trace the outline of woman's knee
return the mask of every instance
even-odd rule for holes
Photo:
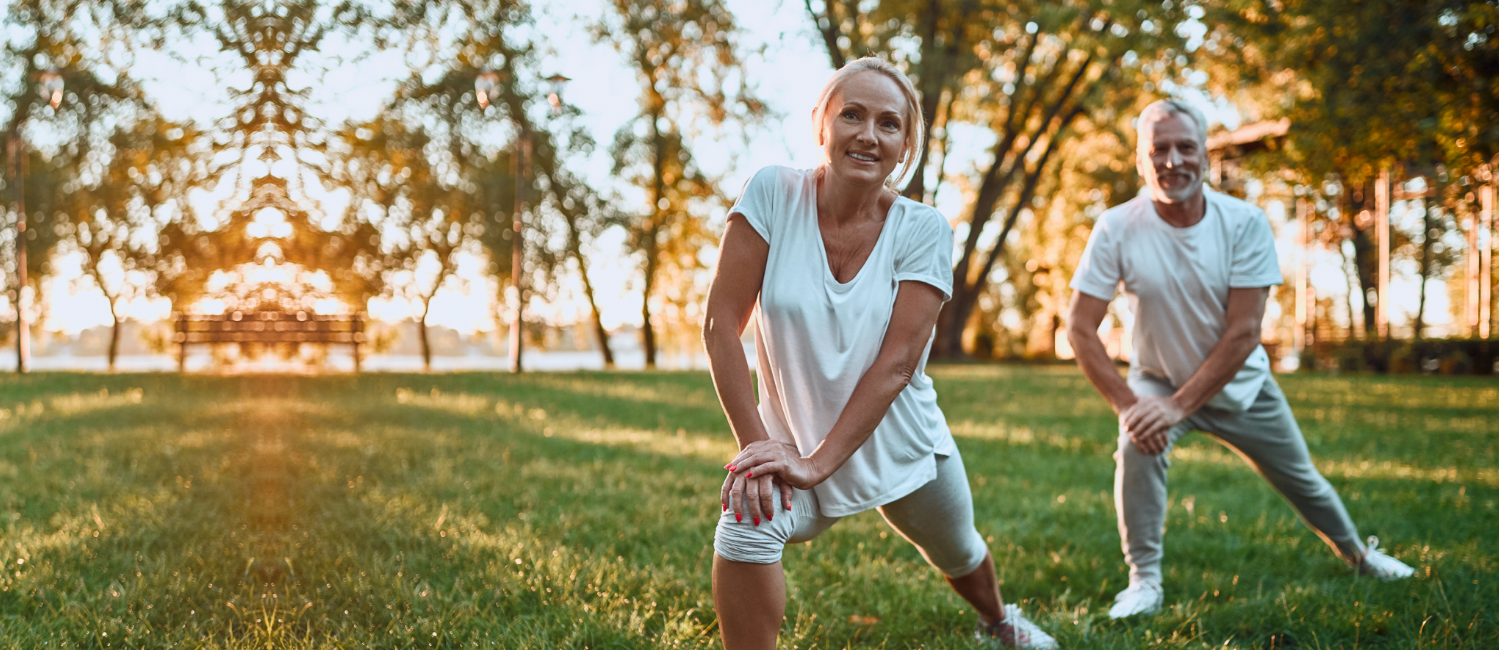
[[[716,554],[730,561],[757,564],[771,564],[779,561],[785,546],[795,531],[795,512],[785,512],[773,519],[761,520],[758,525],[750,520],[736,521],[732,509],[722,513],[715,533],[714,546]],[[774,499],[776,509],[780,509],[780,497],[778,493]]]

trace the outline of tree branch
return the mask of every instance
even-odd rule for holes
[[[838,43],[839,32],[833,16],[831,0],[825,0],[826,14],[820,14],[813,9],[811,0],[804,0],[804,4],[814,24],[821,34],[830,57],[830,61],[834,69],[842,68],[847,60]]]

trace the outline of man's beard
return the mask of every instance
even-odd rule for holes
[[[1182,201],[1194,195],[1200,188],[1200,178],[1189,174],[1173,172],[1166,174],[1157,174],[1157,181],[1162,195],[1174,202]]]

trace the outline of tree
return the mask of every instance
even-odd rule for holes
[[[479,194],[476,205],[485,214],[475,222],[474,239],[490,259],[490,274],[503,285],[511,280],[510,258],[515,244],[510,214],[515,204],[516,151],[518,142],[525,148],[523,194],[529,213],[522,235],[527,261],[525,286],[543,287],[565,270],[567,260],[575,260],[606,367],[614,362],[599,312],[582,245],[615,221],[606,201],[580,178],[568,171],[568,160],[590,152],[594,143],[573,120],[577,111],[558,99],[548,117],[535,114],[542,74],[537,67],[537,51],[527,31],[533,23],[527,3],[469,3],[450,0],[431,0],[401,5],[384,22],[383,29],[395,37],[422,45],[407,49],[413,73],[400,85],[385,114],[412,124],[425,124],[435,143],[428,149]],[[480,106],[474,95],[475,77],[488,69],[499,77],[488,108]],[[497,149],[489,145],[496,137],[510,141]],[[529,302],[533,293],[515,299]]]
[[[21,156],[5,158],[3,181],[6,198],[14,197],[17,177],[24,176],[25,215],[11,214],[6,231],[5,282],[19,297],[22,289],[14,272],[17,256],[25,254],[28,283],[34,290],[48,271],[53,249],[77,233],[78,193],[96,180],[98,166],[108,163],[112,145],[107,141],[112,130],[149,121],[150,110],[144,94],[127,73],[133,52],[159,28],[162,20],[140,4],[120,1],[82,2],[74,0],[12,2],[3,21],[10,36],[0,54],[0,89],[11,106],[4,127],[10,150]],[[64,84],[50,97],[38,93],[44,74]],[[24,242],[14,239],[20,223],[26,225]]]
[[[1427,320],[1428,280],[1442,275],[1457,262],[1457,248],[1444,241],[1445,235],[1458,232],[1458,224],[1452,213],[1443,208],[1450,202],[1446,197],[1451,179],[1444,167],[1419,170],[1421,180],[1417,183],[1419,190],[1430,190],[1432,200],[1422,199],[1418,208],[1421,212],[1419,232],[1407,234],[1407,238],[1411,240],[1413,250],[1408,253],[1417,261],[1419,288],[1418,306],[1413,325],[1413,338],[1419,340],[1423,337]]]
[[[1213,3],[1205,21],[1216,26],[1204,40],[1204,49],[1215,57],[1214,87],[1231,95],[1252,119],[1290,119],[1284,154],[1258,164],[1263,168],[1289,172],[1296,181],[1315,188],[1333,182],[1338,210],[1328,212],[1354,249],[1353,262],[1363,304],[1363,331],[1375,332],[1375,314],[1378,262],[1373,224],[1374,183],[1381,169],[1435,170],[1440,165],[1446,175],[1465,184],[1483,174],[1499,151],[1499,127],[1486,117],[1499,109],[1499,88],[1491,82],[1499,73],[1499,44],[1493,37],[1499,6],[1475,0],[1396,0],[1388,2],[1326,3],[1307,0],[1267,3],[1244,1]],[[1423,297],[1416,321],[1424,320],[1424,283],[1435,267],[1424,243],[1418,251]],[[1426,205],[1450,213],[1455,207],[1448,198],[1437,197],[1442,205]],[[1429,227],[1420,239],[1424,242],[1441,238]]]
[[[689,289],[692,272],[705,268],[698,254],[717,241],[705,218],[708,210],[723,203],[716,182],[694,164],[692,132],[708,128],[720,129],[732,121],[741,125],[757,124],[765,108],[744,83],[736,38],[736,24],[732,13],[719,0],[688,0],[670,4],[649,0],[611,0],[608,14],[593,28],[595,39],[615,46],[636,74],[642,90],[638,115],[616,133],[611,151],[616,176],[644,192],[643,210],[631,221],[631,245],[642,257],[642,342],[648,367],[656,367],[658,325],[652,315],[664,277],[677,289]]]
[[[884,52],[911,75],[929,112],[943,120],[936,147],[945,150],[948,134],[959,124],[977,125],[995,138],[977,162],[958,235],[962,243],[954,269],[953,296],[940,313],[933,356],[963,356],[963,334],[1020,217],[1035,196],[1043,175],[1083,122],[1109,123],[1129,113],[1144,97],[1167,90],[1186,41],[1175,27],[1189,18],[1184,8],[1178,4],[1138,1],[1075,0],[1070,2],[884,1],[865,11],[859,3],[805,2],[835,65],[856,51]],[[934,176],[926,170],[932,157],[923,150],[906,195],[916,197],[945,176],[945,153]]]
[[[416,318],[424,368],[431,370],[431,351],[428,326],[432,298],[454,277],[460,253],[478,254],[477,239],[506,184],[492,182],[501,174],[479,158],[446,156],[427,131],[389,113],[366,123],[349,126],[340,136],[343,146],[335,152],[329,177],[352,193],[347,221],[360,223],[378,233],[381,243],[380,286],[416,305],[419,311]]]
[[[210,294],[239,309],[312,309],[322,300],[337,300],[350,310],[360,310],[382,288],[378,233],[367,224],[343,219],[328,219],[304,187],[322,177],[328,154],[327,128],[307,112],[308,88],[293,86],[291,72],[299,67],[316,69],[315,55],[327,37],[337,29],[354,35],[370,23],[368,12],[350,1],[328,6],[314,0],[291,0],[275,3],[222,0],[211,9],[196,2],[186,2],[174,16],[183,32],[205,31],[250,74],[246,86],[228,88],[233,112],[215,124],[212,151],[225,182],[233,183],[234,193],[213,216],[183,212],[163,227],[154,268],[158,290],[181,309]],[[256,267],[276,267],[286,280],[271,284],[256,284],[249,279]]]
[[[1110,205],[1137,194],[1139,178],[1129,159],[1134,145],[1128,111],[1121,111],[1116,121],[1103,123],[1079,119],[1076,136],[1064,143],[1014,224],[1014,236],[1001,265],[992,272],[987,290],[978,298],[975,343],[969,347],[976,356],[1053,358],[1057,352],[1055,345],[1072,293],[1068,285],[1094,222]],[[978,344],[983,336],[989,336],[990,343]]]
[[[119,126],[109,138],[107,160],[100,174],[69,195],[70,227],[67,231],[69,242],[83,257],[83,270],[107,300],[111,322],[107,361],[109,370],[114,371],[119,348],[121,327],[120,308],[130,300],[150,294],[155,275],[151,271],[159,228],[178,214],[189,211],[187,197],[193,189],[209,185],[213,181],[207,156],[207,136],[192,125],[174,123],[150,113],[127,125]]]

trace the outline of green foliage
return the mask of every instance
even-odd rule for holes
[[[577,373],[544,375],[387,375],[321,378],[50,374],[0,379],[0,647],[717,648],[709,579],[717,486],[733,444],[706,373]],[[1240,458],[1197,433],[1178,446],[1172,470],[1165,610],[1155,619],[1109,622],[1107,602],[1125,584],[1111,504],[1115,418],[1076,370],[954,365],[933,369],[939,396],[965,458],[980,531],[991,538],[1005,594],[1071,648],[1490,647],[1499,642],[1494,529],[1499,526],[1499,387],[1479,378],[1280,376],[1315,458],[1366,533],[1421,573],[1394,585],[1354,577]],[[786,550],[789,602],[784,647],[971,648],[972,612],[875,512],[847,518],[815,541]]]
[[[695,346],[696,310],[706,292],[700,251],[713,245],[718,237],[707,221],[710,211],[726,204],[716,180],[704,174],[693,161],[694,133],[734,126],[752,126],[764,118],[764,107],[744,78],[735,19],[725,3],[715,0],[689,0],[669,6],[654,0],[610,0],[610,11],[593,29],[594,39],[613,45],[636,75],[642,91],[638,116],[624,124],[616,134],[610,152],[614,160],[613,175],[643,191],[646,201],[629,223],[630,244],[642,257],[642,341],[648,367],[656,367],[657,329],[675,330]]]
[[[1287,116],[1292,122],[1289,157],[1308,178],[1318,179],[1335,173],[1350,184],[1361,184],[1386,163],[1439,161],[1462,176],[1488,164],[1499,151],[1499,128],[1483,117],[1499,111],[1499,44],[1495,32],[1499,6],[1483,0],[1414,0],[1383,2],[1324,2],[1297,0],[1271,4],[1244,1],[1212,3],[1205,21],[1216,27],[1204,46],[1220,67],[1226,89],[1237,90],[1245,80],[1255,84],[1234,95],[1267,117]]]
[[[153,116],[144,94],[127,72],[132,54],[150,34],[158,32],[161,18],[130,2],[11,2],[0,24],[7,34],[0,56],[0,91],[8,108],[3,124],[6,145],[16,142],[26,164],[0,153],[0,204],[5,205],[4,232],[0,237],[0,249],[5,289],[15,289],[15,194],[17,173],[24,169],[27,236],[28,281],[36,288],[49,273],[52,252],[76,233],[76,220],[85,219],[76,193],[96,187],[100,180],[96,167],[113,156],[112,133],[153,121]],[[39,91],[41,76],[54,72],[65,86],[55,109]]]
[[[195,214],[186,199],[192,190],[212,185],[217,172],[208,159],[207,137],[194,125],[173,123],[149,112],[127,125],[119,126],[109,138],[103,173],[86,175],[87,182],[76,178],[66,200],[70,223],[66,231],[71,249],[81,254],[84,274],[107,299],[112,333],[107,353],[109,369],[113,370],[120,344],[121,307],[134,298],[151,295],[160,276],[162,256],[157,234],[166,223]]]
[[[455,271],[459,252],[475,252],[474,239],[479,230],[500,219],[494,212],[507,185],[494,180],[514,178],[508,168],[502,176],[481,158],[445,157],[446,149],[419,126],[415,127],[395,116],[382,116],[372,121],[346,127],[341,134],[342,149],[335,155],[330,177],[351,193],[352,199],[346,219],[379,233],[371,242],[379,246],[379,277],[371,285],[401,293],[424,307]],[[401,272],[415,274],[423,260],[436,261],[436,274],[421,280],[393,281],[391,274]]]
[[[574,261],[591,305],[594,301],[582,244],[616,221],[604,198],[568,169],[568,161],[591,152],[594,142],[575,121],[578,112],[558,97],[550,117],[540,117],[532,110],[543,96],[536,45],[530,41],[534,22],[526,3],[474,3],[432,0],[399,5],[379,21],[377,46],[403,49],[412,70],[380,113],[369,122],[345,125],[336,138],[327,180],[354,196],[346,219],[371,225],[380,235],[383,291],[399,294],[426,309],[433,295],[452,277],[459,252],[484,253],[489,259],[488,273],[503,287],[511,284],[513,246],[523,243],[526,297],[555,298],[549,280],[568,271],[567,262]],[[497,74],[498,85],[483,107],[476,101],[475,79],[488,71]],[[424,260],[437,261],[434,277],[416,278],[415,270]],[[517,242],[512,224],[519,208],[524,227]],[[612,361],[601,325],[596,328],[608,363]],[[507,141],[497,152],[489,143]]]
[[[921,91],[934,142],[920,154],[914,176],[904,193],[915,198],[930,197],[946,178],[947,139],[959,128],[977,128],[987,143],[972,172],[951,175],[965,195],[964,224],[958,228],[961,250],[955,262],[953,299],[944,305],[933,353],[939,356],[963,356],[963,337],[975,308],[997,298],[987,293],[1006,265],[1020,269],[1027,259],[1004,252],[1015,229],[1042,228],[1042,218],[1021,223],[1022,214],[1043,214],[1033,202],[1046,184],[1056,193],[1077,194],[1078,188],[1062,189],[1048,182],[1065,167],[1073,174],[1090,159],[1079,154],[1100,148],[1099,136],[1114,138],[1124,145],[1104,148],[1129,152],[1129,122],[1146,102],[1166,92],[1186,47],[1175,26],[1188,19],[1184,4],[1137,1],[1075,0],[1066,2],[902,1],[867,3],[806,0],[806,8],[823,37],[834,65],[863,53],[883,55],[905,69]],[[1070,222],[1084,206],[1125,197],[1133,182],[1116,183],[1119,170],[1104,160],[1093,160],[1082,204],[1068,196],[1059,218]],[[1068,147],[1075,140],[1093,140],[1082,147]],[[926,168],[938,160],[933,174]]]
[[[1396,184],[1420,175],[1434,191],[1423,202],[1428,215],[1417,238],[1395,231],[1394,251],[1414,258],[1421,272],[1422,304],[1419,320],[1425,322],[1425,279],[1440,275],[1452,259],[1430,243],[1460,228],[1451,215],[1471,210],[1468,186],[1488,180],[1499,146],[1499,130],[1487,116],[1499,109],[1499,44],[1494,39],[1499,6],[1483,0],[1398,0],[1386,2],[1325,2],[1297,0],[1270,4],[1246,1],[1207,3],[1204,22],[1213,27],[1203,43],[1201,60],[1216,82],[1211,87],[1234,100],[1251,119],[1289,119],[1284,149],[1252,163],[1259,171],[1304,186],[1296,190],[1315,202],[1324,244],[1353,243],[1357,292],[1366,295],[1378,286],[1377,236],[1374,231],[1375,181],[1382,169],[1392,169]],[[1375,302],[1365,300],[1361,322],[1366,333],[1375,331]]]

